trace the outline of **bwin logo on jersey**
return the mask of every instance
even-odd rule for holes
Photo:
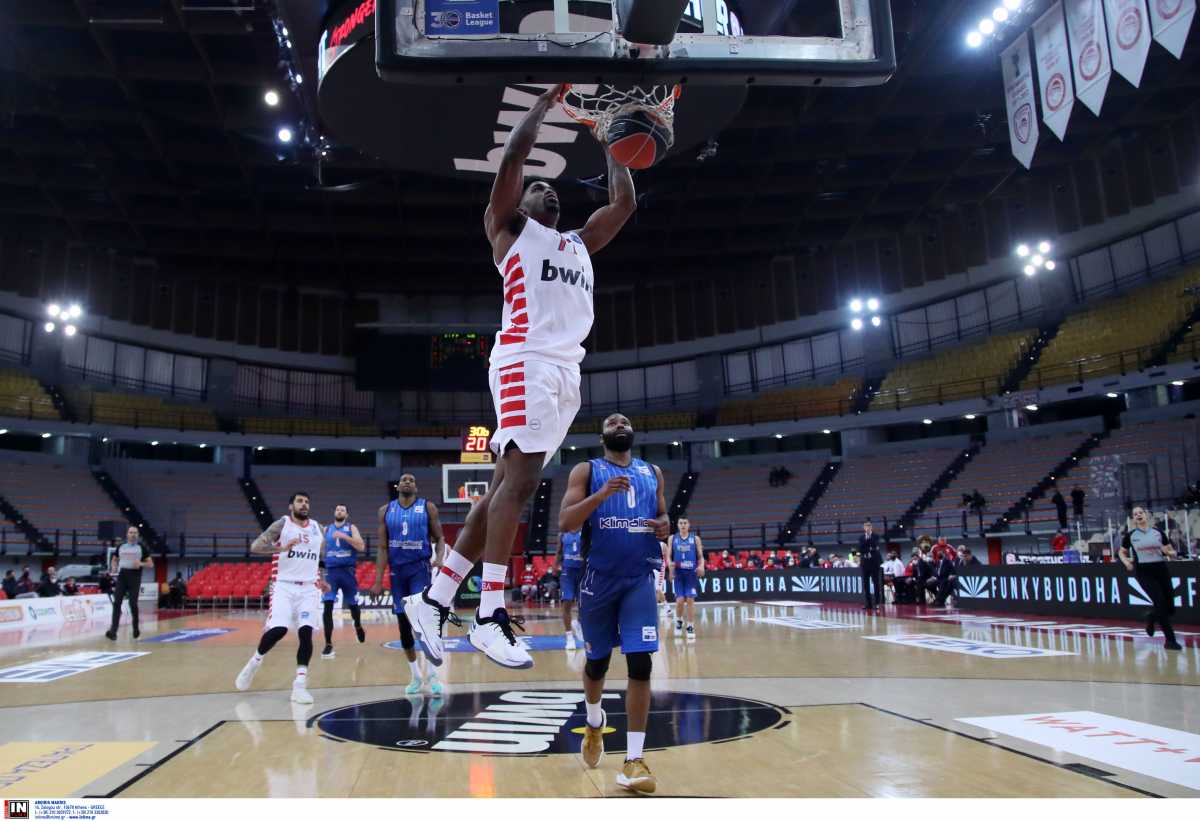
[[[544,260],[541,276],[541,280],[545,282],[552,282],[560,278],[564,284],[573,285],[579,285],[590,294],[592,287],[590,280],[585,276],[583,271],[567,269],[566,267],[559,268],[551,264],[549,260]]]
[[[315,551],[311,550],[303,551],[293,548],[288,550],[286,557],[313,561],[317,561],[319,557]]]
[[[959,595],[965,598],[990,598],[990,579],[986,577],[962,577],[959,582]]]

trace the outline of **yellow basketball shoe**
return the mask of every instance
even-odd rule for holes
[[[599,727],[593,727],[585,723],[585,732],[581,750],[582,758],[589,768],[596,769],[604,753],[604,746],[603,737],[606,724],[606,713],[601,710],[601,722]]]
[[[656,779],[642,758],[625,761],[622,772],[616,776],[617,784],[633,792],[644,794],[654,793],[657,785]]]

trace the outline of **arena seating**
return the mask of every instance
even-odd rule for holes
[[[328,436],[339,437],[358,436],[379,437],[380,431],[376,425],[365,422],[350,422],[338,419],[287,417],[241,417],[238,421],[241,432],[248,434],[261,434],[295,436]]]
[[[988,527],[1031,489],[1059,463],[1088,438],[1088,434],[1079,432],[1044,436],[1035,435],[1016,441],[994,441],[985,446],[916,521],[913,528],[916,533],[934,533],[938,515],[942,532],[953,537],[961,534],[962,496],[978,490],[987,502],[983,518],[984,526]],[[972,514],[969,518],[969,528],[973,533],[978,527],[978,518]]]
[[[73,535],[80,552],[95,553],[107,547],[96,539],[98,522],[104,520],[124,520],[123,514],[102,490],[86,466],[67,464],[41,455],[6,452],[4,461],[0,465],[0,493],[12,504],[47,538],[54,542],[57,537],[60,552],[72,552]]]
[[[107,460],[104,466],[156,529],[168,542],[172,550],[177,549],[180,533],[186,535],[188,554],[203,555],[212,551],[215,536],[218,553],[244,555],[248,538],[256,536],[261,530],[230,467],[221,465],[194,464],[137,460]]]
[[[695,428],[697,415],[693,412],[679,412],[673,411],[664,413],[638,414],[629,416],[630,422],[635,431],[681,430]],[[605,417],[577,417],[570,429],[571,434],[593,434],[599,436]]]
[[[890,526],[896,523],[915,501],[951,463],[960,451],[958,447],[948,448],[926,448],[903,452],[889,449],[884,452],[849,456],[843,459],[841,468],[809,518],[814,540],[820,541],[838,533],[838,521],[843,540],[854,541],[860,534],[862,521],[871,518],[877,531],[882,534],[884,516]]]
[[[89,419],[98,423],[137,427],[215,431],[218,427],[215,415],[209,408],[198,404],[190,405],[171,403],[156,395],[79,390],[70,392],[69,399],[83,419]]]
[[[1184,336],[1168,356],[1168,363],[1173,364],[1185,362],[1200,362],[1200,325],[1195,325],[1190,327]]]
[[[862,380],[858,377],[843,377],[833,384],[821,386],[814,385],[769,391],[753,398],[728,400],[722,403],[717,416],[717,425],[755,424],[764,422],[843,415],[849,411],[855,397],[862,388]]]
[[[1200,282],[1200,269],[1194,269],[1181,276],[1154,283],[1112,298],[1065,320],[1056,336],[1043,352],[1036,366],[1023,382],[1022,389],[1033,389],[1043,385],[1069,383],[1111,374],[1138,370],[1145,364],[1156,347],[1164,342],[1190,315],[1194,306],[1193,301],[1179,298],[1180,290]]]
[[[5,416],[29,419],[59,420],[60,415],[46,391],[38,381],[27,374],[12,370],[0,370],[0,416]]]
[[[895,409],[912,405],[931,404],[996,395],[1003,381],[1030,347],[1037,334],[1037,330],[1026,330],[992,337],[981,343],[970,344],[941,351],[929,358],[911,361],[903,361],[889,372],[871,402],[871,410]]]
[[[720,466],[711,464],[700,469],[694,498],[686,511],[693,530],[703,538],[706,550],[729,548],[759,549],[763,547],[760,524],[767,524],[767,540],[773,540],[777,534],[779,526],[786,523],[809,488],[826,466],[827,454],[812,454],[783,453],[770,457],[761,457],[753,462]],[[785,486],[770,487],[769,472],[772,466],[787,466],[793,476]],[[730,525],[734,528],[732,546],[729,537]]]

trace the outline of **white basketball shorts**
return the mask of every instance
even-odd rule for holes
[[[322,611],[321,591],[314,582],[297,582],[276,580],[273,585],[268,613],[264,630],[269,630],[274,627],[282,627],[292,630],[307,626],[317,629],[320,625],[320,615]]]
[[[665,593],[666,589],[666,582],[664,570],[654,570],[654,577],[655,589]]]
[[[500,458],[511,441],[523,453],[545,453],[544,465],[548,464],[562,444],[581,406],[580,375],[574,370],[540,361],[530,360],[505,365],[490,371],[489,380],[497,416],[496,430],[491,440],[491,448]]]

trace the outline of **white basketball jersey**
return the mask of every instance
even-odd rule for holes
[[[525,226],[506,256],[497,267],[504,281],[504,302],[501,328],[491,355],[492,369],[527,360],[538,360],[577,370],[585,355],[582,344],[589,334],[593,323],[593,270],[587,247],[576,233],[562,233],[527,218]]]
[[[323,540],[323,533],[318,523],[310,519],[306,527],[302,527],[288,516],[282,519],[284,524],[279,543],[281,547],[298,538],[299,542],[289,550],[282,550],[273,557],[273,578],[281,581],[304,582],[316,582],[319,574],[318,566]]]

